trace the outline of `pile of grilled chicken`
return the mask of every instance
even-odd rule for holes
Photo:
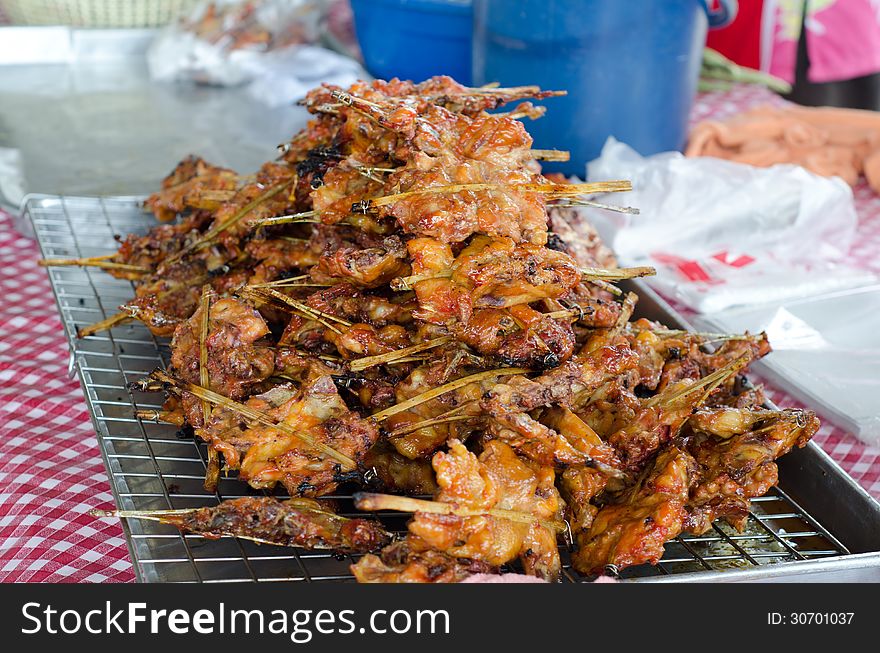
[[[540,117],[542,110],[523,100],[551,95],[536,88],[466,88],[442,76],[418,84],[394,80],[315,89],[302,102],[315,117],[272,161],[248,178],[193,157],[182,162],[146,204],[162,224],[122,240],[118,253],[97,262],[111,274],[133,280],[137,296],[88,333],[136,318],[157,335],[171,337],[171,366],[146,378],[141,387],[168,392],[164,408],[151,417],[192,429],[210,450],[206,489],[215,487],[220,474],[232,472],[256,490],[284,489],[292,500],[257,496],[158,517],[184,530],[211,536],[234,535],[271,543],[365,553],[351,568],[359,582],[458,582],[473,572],[496,572],[519,560],[523,572],[553,581],[560,577],[559,542],[573,538],[573,568],[586,575],[660,560],[666,542],[682,533],[703,534],[717,518],[743,528],[752,498],[764,495],[777,480],[776,458],[808,441],[819,426],[813,412],[764,409],[761,390],[743,387],[747,365],[770,351],[764,335],[723,336],[676,331],[644,319],[630,321],[637,298],[615,283],[648,270],[619,268],[579,213],[586,192],[624,190],[626,183],[584,185],[543,177],[537,159],[564,155],[535,149],[521,119]],[[319,497],[353,486],[358,509],[411,512],[407,535],[392,537],[369,515],[354,520],[338,515]],[[507,112],[487,112],[517,100]]]

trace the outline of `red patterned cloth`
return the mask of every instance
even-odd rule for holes
[[[67,378],[67,346],[45,272],[35,264],[39,254],[34,242],[17,234],[10,217],[0,212],[0,445],[0,581],[130,582],[135,578],[119,523],[91,518],[87,513],[92,508],[112,509],[113,505],[108,479],[99,455],[94,433],[78,383]],[[815,440],[872,495],[880,499],[880,449],[864,445],[850,435],[825,422]],[[866,187],[856,188],[856,201],[860,217],[859,240],[852,253],[854,262],[880,272],[880,260],[874,256],[880,249],[880,200]],[[737,87],[728,92],[702,95],[694,109],[693,120],[730,115],[756,104],[780,99],[760,89]],[[798,405],[781,392],[771,389],[770,395],[780,406]]]
[[[87,512],[94,508],[113,509],[109,483],[79,383],[67,376],[68,348],[45,271],[35,264],[40,252],[33,241],[18,234],[9,215],[0,211],[0,414],[0,581],[61,582],[133,581],[134,576],[120,523],[92,518]]]

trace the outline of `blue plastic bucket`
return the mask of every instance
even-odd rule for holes
[[[547,116],[528,125],[538,149],[569,149],[572,159],[567,163],[547,163],[546,170],[584,176],[586,163],[597,156],[609,134],[645,155],[682,148],[686,142],[688,117],[695,95],[708,24],[706,4],[697,0],[475,0],[474,75],[475,84],[497,81],[506,86],[537,84],[546,89],[567,90],[568,96],[546,100]],[[719,20],[728,20],[735,11],[735,3],[721,2]]]
[[[351,0],[356,32],[364,58],[365,67],[374,76],[385,79],[395,77],[420,81],[435,75],[450,75],[463,84],[471,83],[472,9],[471,0]]]

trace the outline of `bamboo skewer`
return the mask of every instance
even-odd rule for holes
[[[262,290],[268,288],[307,287],[331,287],[337,284],[321,283],[314,283],[306,281],[310,279],[310,275],[305,274],[296,276],[263,283],[249,284],[242,287],[243,289],[254,290]]]
[[[269,200],[295,183],[297,178],[295,177],[271,187],[262,194],[247,204],[221,223],[212,227],[197,240],[165,260],[166,264],[174,263],[187,254],[208,244],[222,232],[235,225],[261,204]]]
[[[638,294],[631,292],[625,296],[621,306],[621,310],[612,332],[614,335],[618,334],[625,329],[629,321],[632,316],[638,301]]]
[[[389,362],[385,363],[387,365],[395,365],[408,363],[413,362],[422,362],[431,358],[427,355],[422,356],[409,356]]]
[[[171,385],[212,403],[240,414],[251,420],[283,432],[303,442],[313,448],[336,460],[351,470],[358,468],[355,460],[316,440],[310,435],[297,431],[287,424],[282,422],[277,422],[262,412],[224,396],[191,383],[171,377],[160,369],[151,374],[155,379]]]
[[[537,524],[555,532],[561,532],[565,530],[564,522],[545,520],[525,512],[496,508],[470,509],[457,507],[453,504],[401,496],[375,493],[358,492],[353,495],[354,504],[357,509],[365,511],[375,511],[390,510],[411,513],[422,513],[448,515],[463,517],[485,517],[489,516],[519,523],[530,524]]]
[[[208,359],[207,340],[210,324],[210,286],[206,285],[202,288],[199,307],[202,312],[199,327],[199,377],[200,385],[206,389],[210,390],[210,383],[208,367]],[[211,410],[209,402],[202,400],[202,407],[204,424],[207,426],[211,415]]]
[[[337,317],[312,308],[305,304],[276,291],[271,288],[250,289],[244,288],[237,292],[241,296],[262,303],[269,303],[273,298],[283,303],[291,311],[307,318],[318,322],[327,328],[340,335],[344,332],[330,321],[332,319],[350,328],[351,324]]]
[[[38,259],[38,264],[43,266],[56,265],[78,265],[110,260],[116,256],[116,252],[107,254],[89,257],[84,257],[71,259],[61,258]]]
[[[277,285],[282,285],[286,282],[298,281],[310,278],[310,274],[301,274],[303,275],[298,275],[259,284],[250,284],[243,287],[248,288],[254,288],[271,287]]]
[[[532,120],[536,120],[541,118],[545,115],[546,111],[545,107],[536,107],[538,106],[532,108],[519,110],[515,110],[508,112],[501,112],[493,114],[494,117],[507,117],[513,119],[520,119],[528,117]]]
[[[611,283],[602,280],[596,279],[588,279],[587,282],[600,288],[613,295],[617,297],[623,296],[623,291],[615,286]]]
[[[354,169],[362,174],[369,175],[376,173],[393,173],[403,169],[405,167],[398,167],[392,168],[373,166],[367,166],[352,163],[351,165]],[[376,178],[375,181],[384,182],[384,180]]]
[[[160,189],[157,194],[168,193],[182,188],[189,185],[190,186],[194,184],[192,183],[201,179],[197,176],[185,180]],[[231,171],[227,173],[220,173],[219,178],[239,183],[253,179],[253,175],[238,175]],[[207,191],[210,192],[235,192],[233,191]]]
[[[648,400],[646,405],[650,407],[657,406],[669,406],[681,398],[700,390],[704,390],[703,395],[696,405],[703,403],[714,390],[723,382],[734,375],[746,365],[752,357],[748,354],[743,354],[724,367],[700,379],[693,384],[669,394],[663,393],[655,396]]]
[[[283,224],[304,223],[321,223],[317,218],[318,212],[314,210],[302,212],[301,213],[277,216],[262,219],[251,222],[252,227],[265,227]]]
[[[544,91],[535,85],[528,85],[513,87],[501,87],[493,83],[478,87],[469,87],[465,89],[472,94],[509,95],[524,97],[535,97],[539,95],[544,98],[549,97],[558,97],[567,95],[567,91],[563,90],[557,91]]]
[[[696,403],[692,410],[701,405],[706,401],[711,393],[722,383],[734,376],[748,364],[751,359],[750,354],[743,354],[722,369],[717,371],[718,377],[710,382],[705,388],[704,392]],[[683,394],[689,394],[688,390]]]
[[[613,181],[584,183],[574,184],[557,184],[549,183],[545,184],[531,183],[509,184],[487,183],[467,183],[425,188],[403,192],[367,200],[369,208],[376,208],[388,205],[415,195],[423,195],[494,190],[515,190],[564,197],[572,195],[591,194],[628,191],[632,190],[631,182],[623,180]]]
[[[588,267],[581,268],[581,272],[585,278],[592,280],[615,281],[656,275],[656,269],[648,266],[641,266],[637,267],[610,269],[604,269]]]
[[[120,312],[100,321],[77,330],[77,338],[84,338],[126,322],[132,320],[132,316],[124,312]]]
[[[659,336],[693,336],[704,339],[702,343],[709,343],[725,341],[736,341],[740,340],[753,341],[759,340],[763,338],[763,333],[753,334],[732,334],[692,331],[677,329],[663,329],[643,328],[632,326],[631,328],[635,331],[652,333]]]
[[[533,159],[557,162],[566,162],[570,160],[570,151],[547,149],[533,149],[529,151]],[[516,117],[512,115],[511,117]]]
[[[265,288],[262,292],[270,295],[274,298],[302,311],[307,312],[350,328],[353,324],[332,314],[315,309],[305,304],[287,296],[271,288]]]
[[[598,208],[615,212],[639,216],[640,212],[638,208],[613,205],[594,201],[574,198],[567,198],[565,203],[555,203],[551,206],[565,207],[588,206],[586,207]]]
[[[458,406],[444,412],[437,416],[437,418],[443,418],[457,415],[470,408],[478,405],[480,401],[476,400],[471,400],[461,404]]]
[[[399,359],[408,357],[412,354],[418,353],[424,351],[444,345],[452,341],[452,336],[442,336],[422,343],[383,354],[358,359],[350,362],[348,367],[353,372],[360,371],[378,365],[391,363]]]
[[[640,265],[639,267],[607,269],[585,267],[581,269],[583,277],[592,282],[615,281],[656,275],[656,268]],[[438,273],[406,276],[393,279],[389,285],[393,290],[400,291],[412,290],[413,285],[421,281],[446,278],[452,278],[454,272],[451,268]]]
[[[201,240],[204,242],[209,242],[218,235],[230,227],[235,225],[245,217],[258,206],[267,201],[288,188],[296,182],[297,178],[295,175],[293,178],[279,184],[270,188],[220,224],[210,229],[206,232]]]
[[[207,508],[195,508],[148,510],[108,510],[94,509],[88,512],[91,516],[100,517],[133,518],[157,520],[166,517],[172,517],[195,513]],[[283,503],[291,504],[296,510],[316,514],[329,516],[333,518],[344,520],[348,519],[334,512],[322,509],[305,503],[308,499],[304,501],[296,498],[283,499]],[[240,537],[238,534],[233,537]]]
[[[475,399],[464,403],[456,407],[442,413],[433,418],[409,424],[394,430],[389,433],[389,437],[393,439],[397,438],[422,428],[447,422],[458,421],[463,421],[466,419],[479,419],[479,416],[471,415],[461,415],[459,414],[479,403]]]
[[[351,107],[354,103],[361,104],[380,110],[383,108],[376,103],[350,94],[341,90],[335,90],[331,92],[331,96],[342,104],[342,105]]]
[[[399,168],[391,168],[367,166],[356,164],[351,164],[351,167],[357,172],[367,178],[378,183],[385,183],[385,179],[376,176],[376,172],[382,174],[395,172],[399,170]]]
[[[116,256],[118,252],[114,252],[106,254],[90,257],[84,257],[77,260],[88,261],[92,261],[111,260]]]
[[[584,279],[589,283],[598,287],[618,297],[623,296],[623,291],[609,282],[647,276],[652,276],[656,274],[656,270],[652,267],[643,266],[642,267],[611,269],[583,268]]]
[[[325,354],[315,353],[299,350],[294,347],[281,345],[276,347],[259,347],[275,351],[282,350],[288,350],[304,357],[315,357],[321,360],[324,360],[336,362],[342,362],[345,360],[340,356]]]
[[[38,264],[43,267],[61,267],[65,266],[94,267],[102,269],[128,271],[146,274],[152,271],[147,267],[115,262],[109,260],[117,254],[114,254],[92,257],[68,259],[59,258],[39,259]]]
[[[525,368],[499,368],[466,376],[424,392],[409,399],[376,413],[371,416],[374,420],[381,421],[398,413],[403,412],[442,395],[473,383],[502,376],[525,374],[531,371]]]
[[[467,415],[454,415],[447,417],[439,417],[416,422],[394,430],[389,433],[389,438],[395,439],[424,428],[449,423],[479,419],[479,416]]]
[[[191,514],[200,508],[187,508],[185,509],[175,509],[148,511],[126,510],[110,510],[94,509],[89,511],[89,515],[94,517],[121,518],[135,518],[156,521],[160,521],[162,517]]]
[[[184,426],[184,415],[180,412],[152,409],[137,409],[135,412],[135,417],[142,420],[167,423],[177,426]]]

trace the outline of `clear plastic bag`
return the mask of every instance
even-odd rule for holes
[[[304,45],[314,44],[318,40],[322,6],[317,0],[213,0],[201,3],[188,15],[165,29],[151,46],[147,59],[152,78],[158,80],[190,80],[202,83],[229,86],[239,85],[253,80],[261,74],[267,56]]]
[[[761,168],[710,158],[686,158],[674,151],[645,158],[624,144],[609,138],[599,158],[588,165],[589,180],[631,179],[635,191],[604,196],[602,202],[639,208],[639,215],[621,214],[599,209],[591,210],[589,217],[624,265],[654,265],[659,275],[648,280],[652,286],[699,312],[710,313],[735,306],[788,300],[873,283],[874,275],[847,265],[846,258],[855,233],[857,220],[851,188],[840,179],[820,177],[792,164]]]

